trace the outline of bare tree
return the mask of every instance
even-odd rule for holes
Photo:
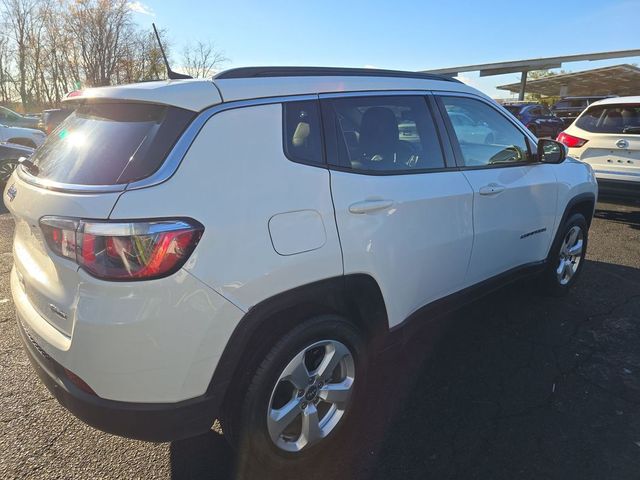
[[[29,62],[31,53],[29,49],[32,45],[32,40],[31,35],[34,28],[34,24],[37,20],[36,12],[39,4],[38,0],[2,0],[3,14],[3,18],[5,27],[4,31],[13,41],[17,66],[17,75],[11,77],[16,85],[24,109],[26,109],[31,99],[31,94],[29,82]]]
[[[228,61],[223,52],[216,49],[215,44],[211,42],[203,42],[199,41],[194,44],[188,44],[183,51],[183,68],[187,74],[195,78],[207,78],[211,77],[221,65]]]
[[[140,28],[133,20],[131,3],[127,0],[0,0],[0,102],[14,107],[16,102],[21,103],[22,109],[35,111],[43,107],[57,105],[68,92],[80,86],[99,86],[167,78],[164,63],[152,31]],[[184,67],[192,76],[209,77],[227,58],[210,42],[197,42],[184,49]],[[159,32],[168,55],[170,46],[165,29]]]
[[[69,10],[67,25],[74,35],[80,49],[83,70],[87,82],[92,86],[102,86],[111,84],[118,67],[126,51],[126,47],[134,32],[130,9],[126,0],[76,0]]]

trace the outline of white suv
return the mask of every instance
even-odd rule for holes
[[[559,134],[557,140],[565,144],[569,149],[569,154],[592,166],[602,190],[623,193],[640,194],[640,96],[610,98],[592,103],[565,131]]]
[[[487,97],[457,81],[432,75],[378,70],[279,67],[232,69],[209,81],[167,81],[87,90],[75,98],[77,109],[29,160],[22,163],[8,183],[4,199],[16,222],[11,285],[24,344],[40,377],[60,402],[82,420],[106,431],[138,439],[165,441],[197,435],[221,427],[236,442],[243,438],[256,458],[267,461],[300,462],[344,432],[352,407],[364,390],[367,361],[379,345],[399,345],[409,324],[420,322],[523,275],[538,274],[548,290],[563,294],[575,281],[582,267],[598,187],[589,165],[566,158],[564,146],[551,140],[537,140],[514,117]],[[451,115],[463,115],[473,123],[459,130]]]

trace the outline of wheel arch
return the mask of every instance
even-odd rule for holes
[[[554,245],[560,232],[562,227],[570,216],[575,213],[581,213],[585,218],[589,229],[595,211],[596,195],[591,192],[583,192],[572,197],[567,203],[559,223],[557,225],[553,240],[549,248],[548,256],[550,256]]]
[[[337,314],[353,322],[363,333],[367,342],[376,344],[383,339],[389,330],[386,308],[380,288],[374,278],[366,274],[354,274],[321,280],[280,293],[263,301],[249,309],[236,327],[225,348],[216,368],[208,389],[209,393],[222,394],[221,402],[222,416],[227,418],[236,414],[243,392],[249,384],[254,369],[281,335],[301,321],[312,316],[327,314]]]

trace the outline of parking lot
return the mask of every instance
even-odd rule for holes
[[[640,479],[640,203],[599,202],[591,233],[587,260],[579,286],[566,298],[541,297],[529,283],[515,284],[450,316],[429,322],[401,353],[390,353],[371,366],[370,402],[358,408],[358,430],[353,431],[345,453],[306,472],[303,478],[388,479],[426,478],[443,479]],[[12,218],[3,213],[0,224],[0,478],[101,478],[106,479],[215,478],[289,478],[289,472],[253,472],[251,460],[235,455],[217,434],[174,444],[149,444],[115,437],[93,430],[75,419],[54,401],[37,379],[19,343],[9,288]]]

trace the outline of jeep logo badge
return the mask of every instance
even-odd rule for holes
[[[15,198],[17,194],[17,190],[15,186],[15,184],[12,184],[7,191],[7,196],[9,197],[9,201],[12,202]]]
[[[628,147],[629,145],[628,141],[624,140],[625,139],[621,139],[616,142],[616,146],[619,148],[623,149]]]

